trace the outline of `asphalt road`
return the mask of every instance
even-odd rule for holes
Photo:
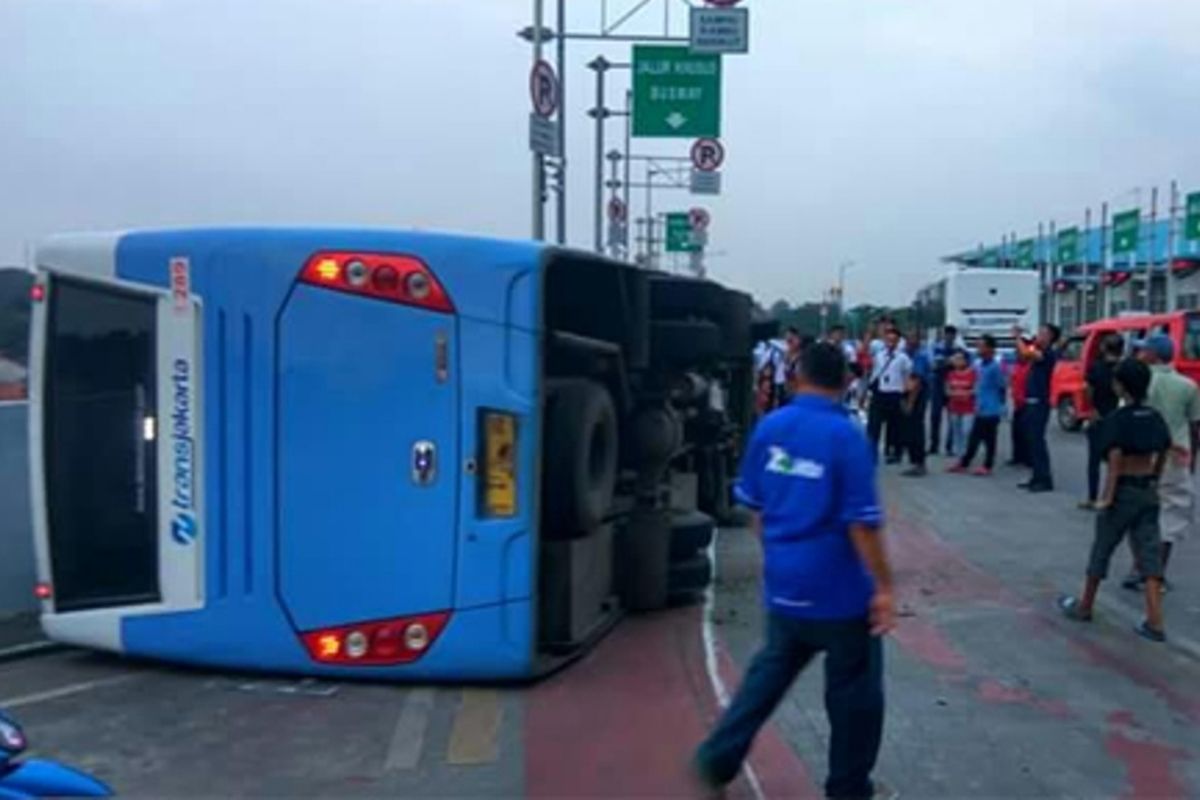
[[[204,673],[65,650],[0,665],[0,704],[21,716],[39,753],[75,763],[108,781],[126,796],[696,797],[685,763],[756,648],[761,628],[758,545],[742,530],[726,530],[718,538],[719,574],[711,602],[626,621],[581,663],[532,686],[416,687]],[[1066,622],[1052,608],[1057,591],[1075,589],[1082,572],[1092,519],[1076,509],[1071,463],[1082,462],[1080,437],[1055,436],[1061,493],[1031,497],[1015,490],[1020,473],[1002,471],[990,480],[937,474],[919,481],[883,476],[890,516],[888,533],[902,596],[901,626],[888,645],[888,722],[879,774],[908,797],[1200,797],[1200,659],[1187,647],[1193,621],[1194,551],[1177,563],[1177,591],[1168,598],[1169,645],[1151,645],[1130,633],[1138,602],[1116,587],[1107,589],[1100,619],[1090,627]],[[819,667],[801,678],[770,728],[758,739],[748,773],[730,791],[731,798],[817,797],[824,770],[826,734]]]

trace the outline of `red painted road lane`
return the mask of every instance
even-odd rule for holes
[[[1010,686],[991,677],[974,676],[971,669],[984,670],[984,665],[973,665],[965,654],[932,619],[934,607],[973,605],[999,606],[1023,618],[1041,633],[1050,633],[1061,639],[1084,660],[1156,693],[1169,708],[1193,720],[1200,719],[1200,704],[1188,688],[1183,691],[1167,683],[1124,653],[1116,653],[1097,641],[1081,638],[1075,630],[1056,624],[1049,615],[1039,612],[997,579],[970,562],[929,527],[913,522],[892,510],[890,523],[892,556],[903,603],[912,615],[901,619],[895,634],[896,643],[911,657],[927,665],[946,683],[972,686],[975,699],[986,704],[1015,704],[1031,708],[1052,719],[1063,721],[1078,719],[1078,713],[1062,699],[1042,697],[1022,687]],[[1132,712],[1120,710],[1109,713],[1103,749],[1125,766],[1128,798],[1186,797],[1190,790],[1178,775],[1177,764],[1190,758],[1189,752],[1157,740],[1139,725]]]
[[[717,705],[706,664],[702,632],[703,610],[694,606],[626,621],[586,659],[532,691],[527,703],[525,730],[527,794],[531,797],[698,797],[698,789],[688,773],[689,759],[717,713]],[[760,735],[750,762],[767,798],[819,797],[802,763],[772,728]],[[721,652],[717,654],[723,678],[732,691],[739,676],[731,660]],[[727,794],[731,798],[754,798],[754,788],[742,777]]]

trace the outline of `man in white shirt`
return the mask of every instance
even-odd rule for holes
[[[879,442],[886,426],[886,463],[891,464],[899,463],[901,456],[900,449],[902,444],[903,402],[909,387],[909,379],[912,373],[912,361],[900,346],[900,332],[892,326],[884,335],[883,346],[874,356],[870,382],[871,399],[869,409],[868,434],[877,458]]]

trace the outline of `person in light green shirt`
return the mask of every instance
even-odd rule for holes
[[[1200,387],[1191,379],[1179,373],[1173,365],[1175,349],[1172,339],[1165,335],[1155,335],[1135,344],[1139,359],[1150,366],[1153,375],[1146,404],[1160,413],[1167,424],[1172,440],[1172,448],[1158,486],[1160,505],[1160,524],[1163,541],[1162,567],[1165,572],[1173,547],[1187,538],[1194,523],[1195,495],[1194,479],[1200,442]],[[1141,589],[1141,576],[1132,574],[1121,584],[1130,589]]]

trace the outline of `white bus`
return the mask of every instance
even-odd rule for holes
[[[1040,322],[1039,274],[1034,270],[970,268],[952,271],[939,281],[926,287],[919,292],[914,304],[914,310],[922,326],[933,336],[938,336],[945,325],[955,326],[968,347],[974,349],[983,335],[990,334],[996,338],[1001,349],[1013,347],[1012,329],[1015,325],[1025,330],[1035,330]]]

